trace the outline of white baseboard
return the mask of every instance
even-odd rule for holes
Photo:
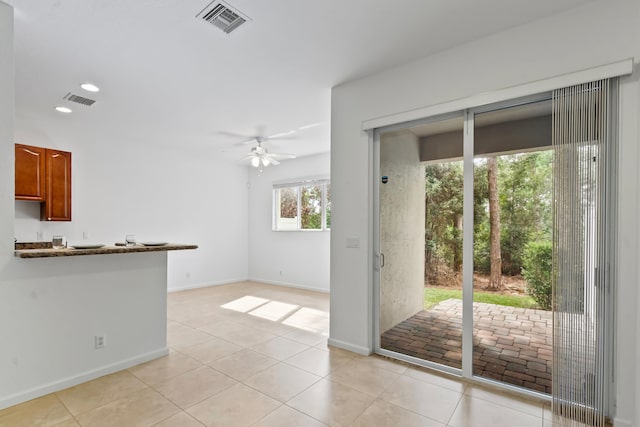
[[[329,337],[328,341],[328,345],[343,349],[359,354],[367,356],[371,355],[372,349],[365,347],[346,342],[330,338]]]
[[[21,403],[61,390],[131,367],[169,354],[168,346],[164,348],[143,354],[135,357],[111,364],[107,365],[69,377],[8,396],[0,397],[0,410]]]
[[[197,284],[191,284],[179,287],[168,287],[167,293],[170,293],[188,290],[195,289],[204,288],[214,286],[225,285],[240,282],[248,281],[248,278],[244,277],[244,278],[229,279],[221,281],[201,283]]]
[[[327,289],[314,287],[279,281],[270,280],[252,277],[248,279],[250,281],[267,284],[292,288],[307,290],[324,293],[328,293],[331,292]]]
[[[217,286],[249,281],[273,285],[286,287],[307,290],[324,293],[329,293],[329,290],[323,288],[319,288],[292,283],[277,281],[263,279],[250,277],[251,278],[239,278],[220,281],[186,285],[178,287],[172,287],[168,288],[167,292],[170,293],[202,288]]]
[[[633,425],[630,421],[624,420],[617,418],[615,418],[613,423],[614,427],[633,427]]]

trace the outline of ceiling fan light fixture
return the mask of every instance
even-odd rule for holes
[[[262,146],[262,142],[268,138],[259,136],[257,136],[252,138],[258,144],[251,148],[250,151],[243,161],[249,161],[249,163],[252,167],[257,168],[262,172],[262,168],[272,165],[275,167],[279,165],[281,159],[291,159],[297,157],[293,155],[281,153],[270,153],[266,148]],[[292,133],[296,131],[291,131],[288,133]]]

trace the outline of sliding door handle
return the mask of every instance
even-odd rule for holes
[[[385,264],[385,258],[383,253],[380,253],[380,268],[383,268]]]

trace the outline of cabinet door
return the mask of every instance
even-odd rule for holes
[[[45,202],[41,206],[41,220],[52,221],[71,221],[71,153],[57,150],[46,149],[45,157],[46,159],[45,169],[46,181],[46,193]]]
[[[45,148],[16,144],[15,147],[15,200],[32,200],[41,201],[45,200]]]

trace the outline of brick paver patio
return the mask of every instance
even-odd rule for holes
[[[552,322],[551,311],[517,308],[484,303],[474,303],[474,375],[497,380],[538,391],[551,394],[552,350]],[[462,300],[450,299],[438,304],[427,311],[422,311],[400,323],[382,334],[380,347],[390,350],[461,369]]]

